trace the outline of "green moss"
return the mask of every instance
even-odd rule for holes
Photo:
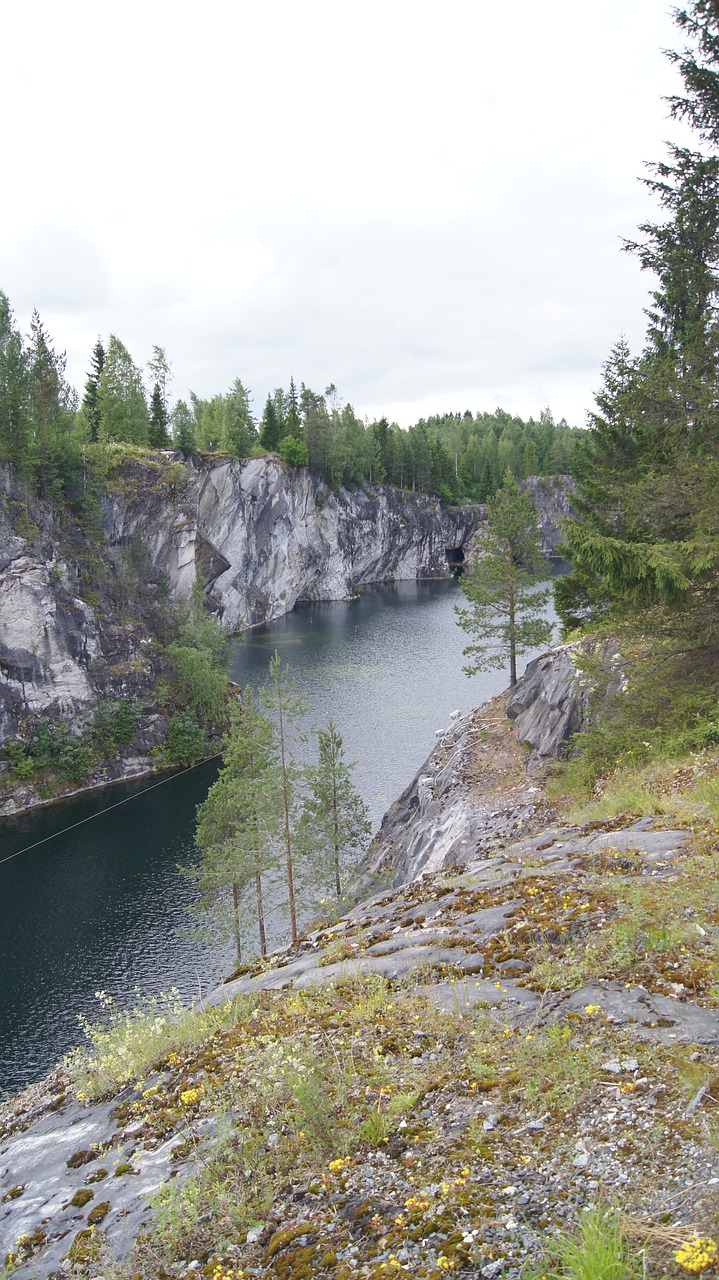
[[[65,1259],[75,1265],[96,1261],[100,1251],[100,1243],[92,1226],[78,1231],[73,1240]]]
[[[70,1206],[77,1208],[82,1208],[94,1197],[94,1192],[88,1188],[84,1187],[77,1190],[70,1201]]]
[[[83,1149],[76,1152],[67,1159],[66,1163],[68,1168],[78,1168],[98,1158],[99,1153],[91,1149]]]
[[[14,1200],[21,1196],[25,1188],[24,1184],[16,1184],[7,1191],[2,1197],[2,1203]]]
[[[86,1176],[85,1181],[88,1184],[93,1184],[103,1180],[109,1176],[109,1172],[105,1167],[100,1167],[97,1169],[92,1171]]]
[[[109,1201],[100,1202],[88,1214],[87,1222],[91,1226],[100,1223],[106,1216],[110,1209],[110,1205]]]
[[[316,1231],[310,1223],[304,1223],[292,1227],[280,1229],[273,1234],[265,1251],[265,1258],[269,1261],[278,1253],[283,1250],[296,1239],[302,1236],[316,1236]]]

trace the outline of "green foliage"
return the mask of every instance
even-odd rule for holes
[[[185,454],[192,454],[197,448],[194,416],[184,400],[178,400],[172,411],[171,418],[173,437],[175,445]]]
[[[549,1248],[545,1264],[539,1269],[528,1274],[528,1280],[570,1280],[638,1280],[642,1273],[641,1265],[622,1229],[618,1211],[599,1204],[583,1215],[575,1231],[561,1235]]]
[[[151,447],[158,448],[165,448],[169,443],[169,434],[168,430],[169,416],[163,402],[159,385],[156,382],[151,393],[148,430],[148,442]]]
[[[501,489],[488,500],[488,519],[478,554],[459,582],[471,608],[456,610],[460,625],[477,639],[462,652],[473,660],[464,668],[468,675],[490,668],[500,668],[509,662],[511,686],[517,682],[516,658],[528,649],[551,642],[552,624],[542,615],[550,594],[549,588],[535,589],[546,576],[546,564],[539,550],[536,528],[536,512],[530,496],[520,491],[516,478],[508,471]]]
[[[100,416],[100,437],[105,440],[144,445],[149,444],[149,416],[141,374],[124,345],[116,335],[112,334],[109,340],[104,364],[98,385],[98,405]]]
[[[263,448],[269,451],[277,451],[282,437],[282,419],[278,415],[277,409],[272,397],[268,396],[263,413],[261,424],[259,440]]]
[[[281,441],[278,450],[281,457],[292,466],[298,467],[307,465],[309,456],[308,447],[304,440],[299,439],[292,435],[287,435]]]
[[[221,724],[226,718],[226,699],[228,687],[228,679],[226,671],[218,665],[210,650],[176,643],[168,646],[167,651],[172,663],[176,696],[189,710],[204,721],[214,725]]]
[[[204,758],[207,752],[207,740],[205,728],[197,720],[192,711],[174,711],[168,720],[165,753],[168,762],[186,767],[191,765]]]
[[[70,782],[81,782],[86,778],[92,765],[93,753],[89,743],[81,737],[74,734],[67,724],[61,721],[46,722],[40,721],[34,728],[27,746],[18,739],[6,741],[5,749],[16,776],[21,780],[29,780],[41,773],[49,773],[60,780]]]
[[[225,914],[234,938],[237,963],[241,961],[240,900],[251,893],[258,932],[260,954],[266,955],[265,910],[266,880],[277,868],[282,826],[282,779],[277,757],[272,723],[260,710],[250,690],[246,688],[240,705],[234,709],[230,730],[224,741],[220,774],[197,813],[196,843],[202,854],[199,866],[189,872],[200,891],[200,908],[205,914],[220,901],[229,908]]]
[[[352,782],[351,771],[354,766],[345,761],[342,739],[331,719],[326,728],[318,733],[318,763],[307,770],[306,780],[308,789],[303,808],[303,840],[309,847],[309,856],[325,879],[330,881],[338,902],[342,900],[344,880],[363,851],[371,829],[367,807]]]
[[[698,131],[703,151],[670,146],[667,161],[652,166],[647,184],[659,202],[663,221],[641,225],[642,240],[626,246],[653,275],[647,340],[641,356],[632,356],[624,340],[617,344],[607,362],[589,433],[577,449],[574,469],[580,486],[575,504],[579,517],[567,524],[567,547],[573,565],[571,577],[558,586],[557,605],[566,627],[594,625],[601,618],[620,623],[635,616],[637,608],[659,607],[666,627],[679,615],[693,615],[694,648],[703,648],[707,670],[715,661],[714,619],[719,601],[719,513],[716,496],[719,473],[719,446],[716,429],[716,380],[719,352],[716,310],[719,297],[719,86],[718,60],[719,14],[701,0],[694,0],[676,19],[693,38],[697,48],[670,55],[684,78],[685,96],[672,99],[672,113],[689,121]]]
[[[129,698],[117,701],[100,700],[94,713],[91,732],[99,750],[108,755],[114,745],[128,745],[133,741],[139,712],[139,706],[136,699]]]
[[[100,381],[105,361],[105,352],[102,340],[98,337],[91,358],[91,367],[87,377],[84,397],[82,403],[82,410],[89,440],[93,442],[98,441],[100,437],[101,415],[99,403],[99,395]]]
[[[172,663],[174,696],[182,708],[209,725],[217,726],[225,723],[227,716],[226,704],[229,684],[226,666],[227,640],[218,623],[206,610],[201,583],[196,581],[191,601],[181,602],[177,608],[178,640],[168,645],[167,651]]]

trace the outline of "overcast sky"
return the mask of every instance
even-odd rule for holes
[[[583,425],[608,350],[623,331],[635,347],[642,341],[648,280],[619,246],[656,207],[638,180],[645,161],[663,158],[665,139],[679,137],[661,96],[678,90],[677,77],[661,50],[682,43],[664,0],[432,0],[263,0],[208,0],[188,6],[154,0],[103,6],[86,0],[7,6],[3,19],[5,120],[0,211],[0,282],[24,328],[35,305],[60,348],[67,348],[70,380],[82,389],[94,340],[115,331],[141,366],[155,344],[165,347],[174,369],[173,397],[225,391],[237,375],[250,387],[258,416],[268,390],[294,378],[321,392],[332,381],[361,414],[385,414],[405,425],[433,411],[506,408],[526,416],[549,404],[556,416]]]

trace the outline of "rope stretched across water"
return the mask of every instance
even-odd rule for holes
[[[0,858],[0,865],[36,848],[43,844],[61,836],[86,823],[103,816],[118,807],[138,799],[159,787],[210,761],[220,758],[223,753],[219,752],[200,760],[182,770],[147,787],[135,794],[127,797],[101,810],[27,846],[4,858]]]

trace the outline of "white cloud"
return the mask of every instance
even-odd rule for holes
[[[528,414],[549,401],[557,415],[581,422],[610,346],[622,330],[639,342],[648,283],[618,248],[653,205],[638,181],[643,161],[661,157],[664,136],[678,136],[660,96],[676,90],[676,77],[660,49],[678,43],[678,33],[654,0],[606,0],[600,5],[522,0],[501,8],[479,0],[369,0],[355,9],[332,0],[277,0],[261,7],[247,0],[213,0],[196,9],[132,0],[120,11],[71,0],[61,8],[43,1],[10,14],[6,95],[22,113],[23,125],[3,138],[7,197],[0,212],[0,281],[24,323],[36,304],[81,386],[95,334],[117,332],[141,364],[155,342],[166,347],[175,368],[177,394],[225,389],[238,374],[253,388],[258,412],[267,390],[293,376],[320,390],[332,380],[361,413],[387,412],[406,423],[424,412],[453,407],[494,408],[498,403]]]

